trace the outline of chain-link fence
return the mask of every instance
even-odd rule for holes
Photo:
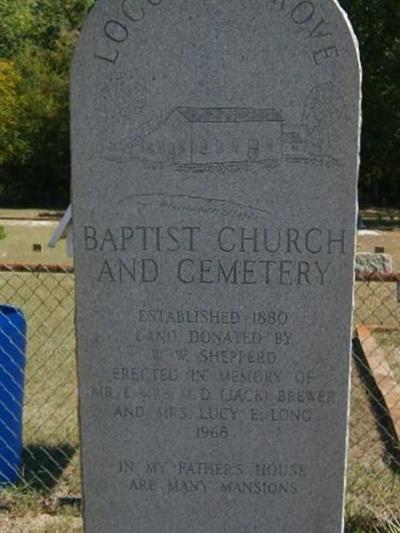
[[[400,516],[400,306],[400,274],[371,273],[373,274],[358,274],[355,291],[353,357],[351,401],[347,506],[349,515],[365,515],[368,524],[368,517],[372,516],[387,519]],[[366,526],[360,531],[379,531]],[[399,527],[386,531],[400,531]]]
[[[77,418],[77,385],[75,363],[74,313],[74,277],[72,269],[57,267],[32,267],[12,265],[0,265],[0,316],[0,337],[3,341],[3,347],[0,345],[0,384],[0,483],[6,484],[7,478],[11,479],[19,490],[36,491],[49,494],[54,490],[59,494],[80,494],[79,451],[79,440]],[[19,355],[20,349],[18,335],[12,322],[13,316],[5,305],[12,306],[22,310],[27,322],[26,355],[26,370],[17,368],[12,358],[17,358],[22,367],[23,360]],[[23,428],[23,456],[22,468],[18,469],[18,459],[10,448],[11,442],[18,452],[18,425]],[[10,413],[20,411],[17,396],[20,388],[24,388],[23,422],[19,423]]]
[[[34,267],[11,265],[0,265],[0,304],[21,308],[28,322],[23,414],[20,426],[23,430],[23,460],[21,469],[15,466],[7,439],[18,439],[18,421],[13,413],[18,412],[17,393],[9,393],[0,381],[0,485],[1,481],[1,467],[14,469],[16,477],[8,488],[3,488],[3,492],[22,493],[60,500],[76,501],[80,494],[79,444],[77,417],[77,389],[75,359],[74,318],[74,280],[73,269],[60,267]],[[358,275],[355,292],[354,347],[350,426],[347,509],[350,522],[354,517],[395,514],[400,508],[400,298],[399,287],[400,275],[375,275]],[[20,392],[21,369],[15,369],[0,344],[0,375]],[[10,319],[4,307],[0,311],[0,333],[10,338]],[[9,417],[13,417],[14,429],[9,436]],[[12,349],[20,350],[14,340]],[[361,531],[373,531],[366,526]]]

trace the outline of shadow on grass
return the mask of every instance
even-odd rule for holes
[[[62,444],[56,447],[48,446],[29,446],[24,449],[23,456],[23,464],[22,473],[24,481],[32,490],[43,493],[50,492],[58,482],[63,473],[70,463],[77,450],[77,448],[67,444]]]
[[[384,458],[386,463],[390,466],[393,472],[400,473],[400,449],[392,419],[386,407],[384,398],[371,373],[363,350],[359,339],[353,338],[353,354],[363,385],[366,390],[371,407],[375,416],[376,424],[378,430],[385,448],[386,453]]]
[[[377,533],[387,533],[387,529],[380,529],[378,521],[371,517],[354,516],[346,521],[345,533],[366,533],[370,532]]]
[[[345,528],[345,533],[393,533],[396,531],[400,531],[397,525],[391,525],[391,523],[384,524],[384,521],[378,519],[373,517],[368,517],[354,516],[347,520]],[[397,520],[395,524],[398,524]]]
[[[376,219],[371,219],[364,222],[367,229],[385,231],[392,231],[400,227],[399,221],[388,220],[380,219],[382,220]]]

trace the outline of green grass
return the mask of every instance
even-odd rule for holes
[[[31,506],[27,500],[24,506],[20,507],[21,512],[18,514],[8,513],[2,516],[0,522],[0,533],[80,533],[83,531],[82,524],[82,519],[77,511],[70,509],[65,509],[54,507],[48,501],[43,503],[41,509],[36,509],[34,502]]]
[[[51,226],[39,227],[20,226],[10,225],[3,221],[3,224],[7,235],[5,239],[0,240],[0,262],[7,263],[42,264],[58,264],[67,265],[72,264],[66,253],[66,240],[60,240],[55,249],[51,249],[47,246],[51,236],[56,228],[56,223],[51,223]],[[33,244],[39,244],[43,247],[41,252],[33,252]]]
[[[352,519],[356,526],[357,523],[355,518],[357,518],[365,524],[369,522],[375,525],[378,517],[382,520],[397,513],[399,519],[400,483],[400,475],[393,472],[385,465],[379,464],[378,460],[376,464],[358,463],[354,462],[350,463],[347,475],[347,481],[349,489],[347,493],[347,516],[350,523]]]

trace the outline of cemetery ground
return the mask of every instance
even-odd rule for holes
[[[66,256],[64,242],[63,240],[56,249],[48,249],[47,244],[59,221],[60,213],[56,211],[42,210],[8,210],[0,209],[0,262],[6,263],[43,264],[71,264],[71,262]],[[40,246],[40,250],[35,251],[34,247]]]
[[[77,424],[77,393],[73,328],[73,277],[67,277],[62,284],[54,282],[54,274],[26,274],[23,283],[12,280],[12,273],[0,274],[7,281],[0,286],[0,300],[9,302],[12,295],[17,295],[12,304],[24,307],[30,325],[29,331],[26,377],[26,403],[24,416],[25,476],[29,488],[14,487],[0,492],[0,533],[37,532],[56,533],[81,531],[80,502],[79,438]],[[371,401],[360,384],[360,375],[353,361],[353,382],[351,406],[347,510],[347,531],[351,533],[400,531],[400,526],[391,526],[390,521],[398,514],[400,487],[400,474],[390,464]],[[56,221],[46,220],[47,224],[36,225],[32,222],[43,220],[38,211],[22,212],[0,210],[0,226],[4,227],[6,238],[0,241],[0,263],[54,264],[71,265],[65,254],[65,240],[58,244],[56,250],[47,250],[46,245],[56,225]],[[393,257],[394,271],[400,272],[400,231],[387,227],[385,213],[380,217],[373,218],[380,233],[359,237],[358,251],[374,251],[375,246],[383,247]],[[394,307],[399,305],[381,284],[374,283],[373,300],[369,302],[369,308],[374,310],[376,320],[386,322],[394,314]],[[388,355],[389,362],[400,384],[400,334],[398,330],[377,332],[377,339]],[[32,252],[32,244],[43,244],[42,252]],[[37,310],[40,305],[45,312],[38,321]],[[368,317],[368,309],[358,309],[362,316]],[[25,224],[8,223],[26,218]],[[361,289],[361,296],[356,303],[361,306],[364,295]],[[50,303],[48,296],[50,291],[54,297]],[[365,293],[365,298],[371,298],[370,293]]]

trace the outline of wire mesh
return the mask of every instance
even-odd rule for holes
[[[22,309],[28,324],[23,414],[23,442],[22,465],[17,471],[17,478],[11,488],[15,491],[30,491],[37,494],[62,498],[80,498],[79,438],[77,408],[77,385],[75,360],[74,309],[74,276],[72,268],[53,266],[0,265],[0,305],[5,304]],[[347,507],[348,517],[369,514],[394,516],[400,508],[400,307],[400,275],[375,275],[358,275],[355,288],[354,331],[362,334],[354,339],[347,490]],[[4,391],[0,382],[0,411],[12,416],[4,406]],[[0,462],[1,466],[2,436],[6,430],[0,419]],[[0,376],[3,364],[0,360]]]
[[[349,459],[347,481],[347,503],[348,513],[354,515],[368,515],[380,519],[399,518],[400,506],[400,308],[400,274],[371,273],[357,275],[355,289],[354,316],[353,364],[351,398],[351,408],[349,424]],[[366,527],[365,530],[378,531]]]
[[[77,386],[75,361],[74,314],[74,278],[72,269],[53,266],[47,267],[8,265],[0,265],[0,303],[21,309],[27,322],[27,342],[23,414],[23,448],[21,469],[14,464],[16,478],[14,483],[17,490],[30,490],[48,494],[57,487],[58,493],[73,494],[80,492],[79,441],[77,418]],[[3,364],[3,372],[11,372],[10,363],[4,350],[0,346]],[[0,396],[3,400],[3,412],[6,408],[8,393],[0,382]],[[0,307],[0,321],[3,317],[3,335],[12,337],[12,331],[7,331],[7,323]],[[6,442],[0,440],[0,452],[8,457]],[[3,429],[0,422],[0,435]]]

